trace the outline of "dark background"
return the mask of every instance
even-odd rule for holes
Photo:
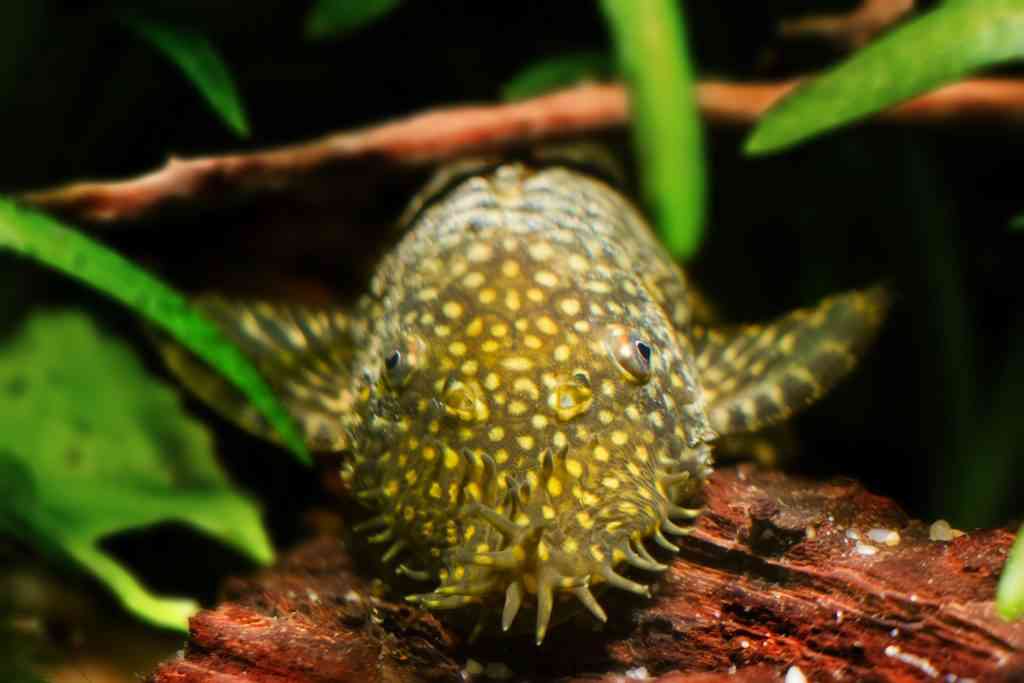
[[[744,129],[706,128],[710,210],[706,243],[690,270],[733,320],[767,318],[835,291],[886,279],[897,293],[897,304],[879,342],[856,375],[797,421],[802,453],[787,468],[817,477],[849,476],[898,501],[914,515],[964,526],[1008,523],[1024,514],[1024,468],[1016,455],[1024,433],[1018,407],[1024,399],[1024,319],[1020,315],[1024,236],[1008,229],[1010,218],[1024,210],[1020,194],[1021,128],[983,126],[854,126],[777,156],[750,160],[741,154]],[[171,153],[188,156],[293,142],[442,104],[496,100],[505,81],[538,59],[578,50],[610,51],[606,30],[594,2],[412,1],[382,21],[345,39],[312,43],[302,37],[306,3],[293,0],[206,1],[131,4],[206,32],[231,67],[250,116],[253,138],[240,142],[224,127],[177,69],[115,21],[117,4],[6,0],[0,7],[0,191],[11,192],[87,177],[118,177],[152,169]],[[813,41],[782,41],[775,30],[779,18],[854,6],[855,2],[688,2],[689,32],[701,76],[739,80],[768,80],[819,70],[842,57],[831,45]],[[239,433],[194,402],[190,404],[215,429],[227,467],[238,480],[267,499],[272,529],[279,545],[295,542],[303,509],[328,501],[314,475],[293,465],[288,456]],[[0,262],[0,297],[9,323],[34,306],[72,303],[86,306],[133,340],[160,373],[136,322],[121,309],[55,276],[5,257]],[[117,245],[142,258],[188,287],[188,256],[205,251],[217,217],[164,225]],[[178,528],[117,539],[111,546],[148,574],[160,563],[158,550],[179,542],[193,543],[197,555],[228,555]],[[211,591],[210,559],[167,578],[163,590]],[[219,257],[231,260],[231,246],[220,243]]]

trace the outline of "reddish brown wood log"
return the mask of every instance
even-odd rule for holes
[[[449,159],[494,153],[622,129],[628,120],[628,98],[621,84],[584,85],[521,102],[439,108],[364,129],[340,132],[313,141],[267,150],[184,160],[172,158],[163,168],[125,181],[80,182],[24,195],[25,201],[75,220],[111,223],[147,218],[173,207],[223,206],[266,196],[284,197],[292,215],[296,204],[334,207],[333,224],[349,226],[382,187],[419,173]],[[976,79],[954,84],[921,96],[879,114],[880,119],[911,123],[950,123],[978,121],[1019,124],[1024,120],[1024,81],[1017,79]],[[749,125],[803,81],[797,80],[757,83],[709,81],[698,84],[699,107],[707,119],[714,123]]]
[[[816,483],[745,467],[716,472],[707,489],[707,511],[648,601],[611,593],[603,596],[611,619],[601,630],[582,617],[555,628],[539,650],[528,638],[483,639],[473,644],[432,615],[391,599],[373,597],[369,582],[357,576],[341,541],[325,536],[300,547],[274,569],[252,579],[231,581],[223,605],[192,618],[189,645],[181,658],[165,663],[149,679],[154,683],[223,682],[432,681],[485,680],[487,674],[534,681],[621,681],[654,678],[662,683],[780,680],[794,666],[809,680],[890,681],[1024,680],[1024,623],[1006,624],[993,611],[995,584],[1014,536],[1007,530],[976,531],[947,542],[929,540],[928,524],[909,519],[893,501],[871,494],[853,482]],[[871,529],[897,532],[887,542],[871,540]]]

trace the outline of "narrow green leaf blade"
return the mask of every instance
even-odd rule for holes
[[[506,82],[502,88],[502,98],[511,101],[524,99],[587,80],[600,80],[608,78],[613,72],[613,66],[608,56],[598,52],[578,52],[558,56],[536,62],[525,68]]]
[[[309,464],[311,460],[303,441],[291,419],[281,406],[264,380],[244,355],[223,336],[218,329],[190,306],[185,298],[158,279],[142,270],[113,251],[43,214],[20,207],[11,200],[0,198],[0,246],[37,261],[83,282],[117,300],[168,332],[180,343],[208,363],[241,390],[282,436],[283,441],[302,463]]]
[[[602,8],[613,37],[619,63],[630,89],[634,139],[640,163],[641,182],[648,205],[653,212],[658,229],[671,253],[677,257],[687,259],[693,256],[701,243],[705,198],[702,138],[683,19],[675,0],[602,0]]]
[[[1024,0],[948,0],[932,11],[911,21],[857,52],[843,63],[797,89],[766,113],[746,142],[745,153],[755,155],[778,151],[961,78],[975,70],[1021,57],[1024,52]]]
[[[156,626],[172,630],[187,632],[188,619],[199,610],[199,605],[196,601],[186,598],[171,598],[155,596],[148,591],[134,576],[115,560],[91,544],[71,544],[67,549],[69,557],[102,581],[118,599],[125,609],[142,619]]]
[[[205,427],[185,411],[178,392],[148,374],[132,350],[116,338],[102,334],[88,317],[78,312],[61,311],[34,314],[0,346],[0,495],[0,531],[12,533],[54,557],[69,559],[101,580],[129,611],[154,624],[184,631],[188,617],[198,607],[192,600],[152,595],[141,582],[101,548],[100,542],[110,535],[172,521],[185,523],[236,548],[257,562],[269,563],[274,555],[255,502],[235,490],[215,460],[213,440]]]
[[[382,18],[398,7],[403,0],[318,0],[307,16],[305,26],[306,36],[311,39],[321,39],[343,36]]]
[[[126,24],[180,68],[213,109],[237,136],[249,137],[250,128],[241,98],[229,70],[218,52],[206,37],[189,29],[135,16],[125,17]]]
[[[1006,620],[1018,619],[1024,617],[1024,526],[1022,526],[1018,533],[1013,547],[1006,563],[997,588],[996,605],[998,613]]]

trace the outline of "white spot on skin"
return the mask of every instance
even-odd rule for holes
[[[510,358],[503,359],[501,363],[504,368],[514,371],[526,371],[532,369],[533,363],[530,359],[523,357],[508,357]]]
[[[444,304],[442,311],[443,310],[444,315],[450,319],[454,319],[458,318],[462,315],[463,309],[462,305],[455,301],[449,301]]]
[[[529,246],[528,252],[532,259],[543,262],[554,256],[554,251],[550,244],[546,242],[538,242]]]
[[[546,287],[555,287],[558,283],[558,277],[549,271],[538,271],[534,276],[534,280],[539,284]]]
[[[586,272],[589,268],[589,264],[585,258],[578,254],[571,254],[568,260],[568,264],[571,269],[578,272]]]
[[[549,316],[542,316],[536,320],[536,327],[543,333],[549,335],[555,335],[558,331],[558,326]]]
[[[560,306],[561,310],[568,316],[574,316],[578,315],[581,309],[580,303],[577,299],[571,298],[561,300]]]
[[[493,255],[493,251],[490,245],[479,242],[472,245],[467,252],[467,256],[471,262],[481,262],[489,260]]]

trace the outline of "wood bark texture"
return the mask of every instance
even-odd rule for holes
[[[928,523],[911,519],[892,501],[870,493],[852,481],[813,482],[745,465],[718,471],[706,486],[707,510],[657,585],[650,601],[610,591],[602,596],[610,621],[600,628],[585,614],[553,629],[540,649],[527,637],[482,638],[473,643],[432,614],[409,605],[358,570],[340,535],[323,535],[300,546],[274,568],[252,578],[229,581],[222,604],[193,617],[187,649],[151,674],[151,683],[218,681],[225,683],[475,681],[485,680],[595,682],[646,680],[675,683],[803,680],[888,681],[1024,681],[1024,622],[1006,623],[994,613],[994,588],[1014,535],[1003,529],[972,532],[947,541],[930,540]]]

